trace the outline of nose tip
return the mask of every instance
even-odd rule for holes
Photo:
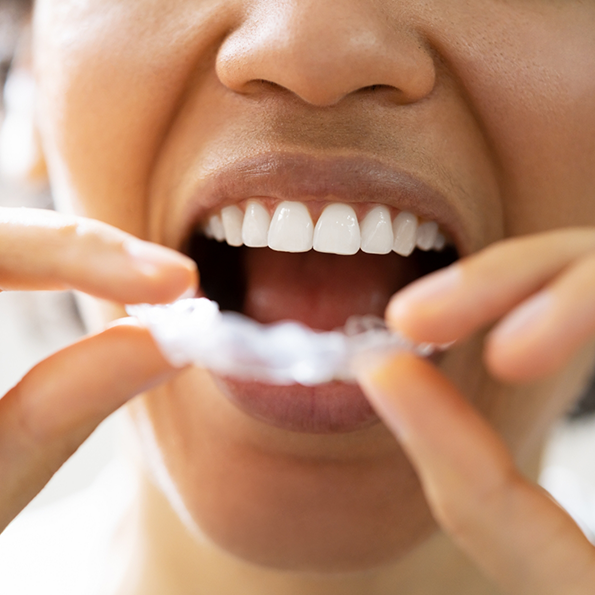
[[[418,101],[431,93],[435,83],[435,67],[432,56],[413,31],[386,21],[381,14],[375,14],[372,7],[375,3],[366,3],[365,11],[355,9],[351,0],[311,0],[307,1],[282,3],[274,10],[266,10],[253,14],[226,38],[217,55],[217,74],[222,83],[235,92],[250,94],[271,86],[280,87],[292,93],[308,103],[318,106],[332,106],[355,91],[381,88],[391,90],[397,102],[405,104]]]

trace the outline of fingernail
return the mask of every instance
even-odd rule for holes
[[[524,303],[519,306],[500,323],[491,335],[499,340],[512,341],[524,334],[528,334],[543,322],[545,315],[551,310],[553,303],[553,295],[548,291],[541,291]]]
[[[387,315],[391,318],[399,318],[405,315],[410,307],[425,302],[433,302],[444,299],[448,294],[453,292],[460,287],[462,277],[461,268],[455,264],[419,280],[413,283],[397,294],[390,304],[388,310]]]
[[[193,269],[194,265],[193,261],[187,257],[171,249],[152,243],[136,239],[125,242],[124,247],[125,251],[132,257],[138,269],[144,274],[148,276],[156,276],[165,268],[169,268],[173,267],[178,268]]]
[[[195,298],[197,293],[197,289],[196,287],[192,287],[188,289],[185,292],[176,299],[180,300],[194,298]]]
[[[112,321],[107,324],[106,328],[110,328],[122,326],[137,327],[142,327],[141,323],[137,318],[133,317],[127,317],[123,318],[120,318]]]

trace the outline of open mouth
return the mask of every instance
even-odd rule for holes
[[[325,196],[325,185],[321,184],[320,192],[313,196],[309,191],[303,201],[285,191],[251,193],[248,186],[243,197],[225,196],[199,214],[184,249],[197,263],[201,278],[201,294],[219,303],[222,310],[237,311],[265,324],[283,320],[296,320],[318,330],[330,330],[343,326],[350,316],[372,314],[381,317],[392,295],[415,279],[452,263],[460,256],[453,242],[453,230],[439,221],[422,212],[401,208],[388,200],[383,202],[338,200],[336,191]],[[355,430],[378,420],[359,388],[353,384],[334,382],[314,387],[294,386],[274,386],[219,377],[217,381],[224,394],[253,417],[290,430],[310,432],[342,432]],[[293,181],[300,186],[292,163]],[[282,186],[289,187],[284,174]]]
[[[382,316],[391,296],[412,281],[457,260],[457,251],[446,239],[437,222],[420,220],[415,214],[405,211],[396,212],[383,205],[359,205],[360,217],[352,205],[334,202],[324,205],[291,201],[275,202],[270,199],[250,199],[241,204],[228,206],[201,221],[190,238],[187,252],[196,262],[201,273],[201,289],[204,296],[219,303],[221,309],[240,312],[264,323],[287,319],[296,320],[318,330],[330,330],[343,326],[349,316],[371,314]],[[316,220],[311,212],[313,205],[320,213]]]

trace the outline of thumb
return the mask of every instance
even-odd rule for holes
[[[508,592],[518,594],[536,593],[551,595],[562,593],[588,594],[595,583],[595,550],[569,516],[540,488],[527,481],[515,468],[512,457],[500,437],[438,369],[428,362],[410,354],[398,354],[384,357],[375,362],[363,361],[358,370],[359,382],[374,408],[397,437],[415,467],[436,520],[478,566]]]

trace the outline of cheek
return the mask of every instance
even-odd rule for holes
[[[59,208],[106,221],[138,234],[143,232],[140,224],[144,208],[143,169],[147,159],[148,135],[137,130],[140,119],[135,122],[130,114],[137,95],[135,90],[121,80],[120,75],[129,69],[125,66],[116,70],[109,65],[109,60],[101,61],[94,51],[93,44],[76,43],[74,48],[66,48],[42,38],[39,42],[43,49],[36,52],[45,57],[37,67],[39,88],[41,129],[52,186]],[[109,73],[110,85],[104,85]],[[58,69],[56,64],[65,65]],[[120,97],[116,99],[119,89]]]
[[[563,226],[595,223],[595,203],[592,199],[592,189],[595,184],[595,60],[595,4],[571,2],[562,7],[557,3],[495,3],[487,14],[471,14],[468,20],[460,14],[453,16],[458,31],[466,31],[464,40],[456,31],[443,27],[439,35],[444,53],[464,82],[467,91],[481,121],[493,154],[500,167],[500,192],[503,204],[507,235],[520,235]]]
[[[167,471],[170,488],[161,485],[174,507],[181,502],[199,531],[226,551],[251,562],[276,568],[321,571],[365,569],[396,560],[434,530],[434,525],[414,473],[395,441],[382,426],[343,436],[310,436],[279,431],[249,419],[224,400],[207,374],[193,370],[172,383],[136,402],[133,414],[139,428],[144,427],[143,445],[146,449],[151,442],[158,445],[160,463]],[[160,474],[153,457],[151,473],[158,478]]]
[[[36,7],[34,28],[36,77],[38,81],[40,126],[54,194],[60,207],[109,222],[146,238],[147,200],[147,189],[152,168],[189,71],[195,66],[193,60],[200,51],[198,40],[209,42],[199,35],[189,38],[190,32],[196,34],[196,24],[203,16],[200,9],[184,16],[188,3],[178,3],[174,8],[151,0],[129,3],[107,1],[101,4],[101,13],[93,3],[74,4],[66,10],[55,0],[40,0]]]

